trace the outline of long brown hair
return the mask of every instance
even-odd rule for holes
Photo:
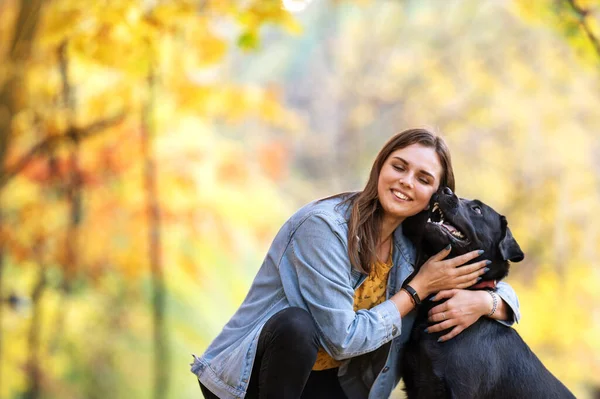
[[[376,258],[376,249],[379,238],[383,214],[381,205],[378,198],[378,182],[380,172],[385,162],[393,152],[413,144],[418,144],[434,149],[438,155],[443,171],[439,187],[448,187],[454,191],[456,187],[449,149],[443,139],[424,129],[419,128],[406,130],[395,135],[385,144],[378,154],[373,164],[368,182],[363,190],[347,199],[351,206],[348,237],[348,252],[351,263],[354,268],[364,273],[368,273],[372,264]]]

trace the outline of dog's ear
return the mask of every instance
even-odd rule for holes
[[[510,230],[507,225],[507,221],[505,217],[501,215],[502,230],[504,231],[504,236],[500,242],[499,245],[500,252],[504,260],[507,260],[511,262],[521,262],[524,258],[524,254],[521,249],[519,245],[513,236]]]

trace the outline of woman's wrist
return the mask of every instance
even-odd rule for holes
[[[480,305],[480,312],[482,316],[490,317],[490,313],[492,312],[494,305],[493,301],[494,303],[493,296],[486,290],[476,290],[478,291],[473,291],[478,293],[480,298],[481,298]]]
[[[497,320],[506,321],[514,319],[511,308],[507,305],[499,294],[495,291],[489,291],[478,291],[483,295],[486,304],[483,315],[489,318]]]
[[[402,318],[411,311],[417,306],[414,299],[409,292],[405,289],[401,289],[394,295],[389,299],[394,303],[400,314]]]
[[[421,300],[425,299],[430,293],[426,285],[417,275],[410,281],[408,283],[416,292]]]

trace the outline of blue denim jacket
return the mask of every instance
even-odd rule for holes
[[[337,207],[341,198],[331,198],[308,204],[295,213],[282,227],[276,236],[257,274],[243,303],[200,358],[195,356],[191,370],[205,386],[221,398],[243,398],[249,382],[261,329],[268,319],[282,309],[292,306],[303,308],[311,314],[320,333],[320,344],[334,359],[344,360],[338,371],[340,383],[349,398],[388,398],[401,377],[401,360],[404,346],[408,339],[416,314],[414,310],[401,319],[398,309],[389,298],[395,294],[414,270],[415,248],[403,234],[401,226],[394,233],[393,267],[390,272],[387,286],[386,301],[368,310],[353,311],[354,293],[366,276],[352,268],[348,256],[348,206]],[[504,283],[499,283],[497,292],[512,309],[518,322],[519,316],[518,300],[512,288]]]

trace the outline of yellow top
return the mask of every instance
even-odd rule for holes
[[[355,312],[361,309],[369,309],[385,301],[388,276],[393,265],[392,258],[392,252],[393,244],[392,242],[388,261],[384,263],[377,260],[372,266],[369,275],[365,280],[358,288],[355,292],[354,301],[354,310]],[[312,370],[322,370],[334,368],[339,366],[341,362],[334,359],[321,347],[318,352],[316,360]]]

